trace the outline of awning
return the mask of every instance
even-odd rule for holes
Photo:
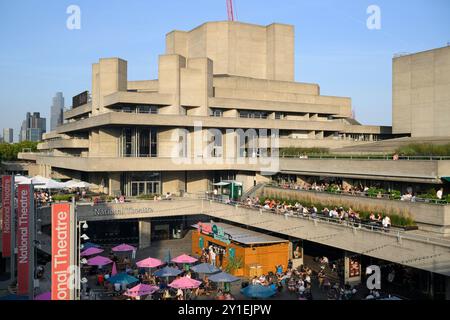
[[[441,177],[442,180],[446,182],[450,183],[450,177]]]
[[[215,186],[226,186],[230,184],[231,183],[224,182],[221,182],[213,184]]]

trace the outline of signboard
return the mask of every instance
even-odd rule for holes
[[[2,179],[2,257],[11,257],[11,233],[12,209],[12,202],[14,189],[13,178],[12,176],[3,176]]]
[[[56,204],[52,205],[52,227],[51,236],[52,240],[51,283],[51,300],[70,300],[71,294],[70,277],[71,255],[71,221],[70,217],[71,209],[71,205],[67,203],[62,204]]]
[[[30,272],[33,272],[33,266],[31,266],[33,245],[31,242],[32,241],[31,218],[34,212],[34,205],[33,185],[18,185],[17,226],[17,234],[16,239],[18,251],[17,252],[17,291],[18,295],[27,295],[33,283],[30,283]]]
[[[73,109],[88,103],[88,90],[77,95],[72,98],[72,109]]]
[[[223,228],[220,227],[216,225],[213,225],[212,227],[213,235],[214,239],[218,240],[227,244],[230,244],[231,235],[225,233]]]
[[[198,224],[198,231],[205,234],[209,235],[213,233],[212,230],[212,228],[210,224],[207,224],[200,222]]]
[[[212,236],[215,239],[224,243],[229,244],[230,244],[231,240],[231,236],[229,234],[225,233],[224,229],[215,224],[210,224],[199,222],[198,225],[198,232]]]
[[[349,276],[350,278],[359,277],[361,273],[361,269],[360,264],[358,259],[353,258],[349,258]]]

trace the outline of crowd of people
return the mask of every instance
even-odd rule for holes
[[[326,207],[320,211],[314,206],[304,206],[298,201],[294,204],[290,204],[280,200],[267,198],[261,203],[259,197],[254,197],[252,198],[248,197],[244,202],[244,204],[250,207],[272,211],[277,214],[291,215],[295,216],[310,217],[314,219],[319,217],[330,218],[342,223],[346,222],[349,223],[355,223],[359,224],[363,222],[366,222],[373,225],[379,225],[386,229],[391,228],[391,220],[389,216],[371,212],[367,222],[361,218],[359,213],[351,208],[346,210],[342,207],[335,207],[330,209]]]
[[[34,198],[36,202],[38,207],[44,206],[53,203],[53,198],[51,194],[45,190],[36,190],[34,193]]]
[[[327,182],[319,181],[321,182],[316,182],[308,183],[310,182],[292,183],[278,183],[279,187],[287,189],[298,190],[321,192],[330,192],[334,193],[358,196],[369,196],[369,191],[372,187],[360,184],[355,185],[345,184],[337,182]],[[417,192],[413,192],[412,187],[408,187],[406,191],[401,195],[399,200],[404,201],[416,202],[420,196],[418,196]],[[392,195],[378,191],[375,198],[386,199],[391,199]],[[444,196],[444,190],[445,189],[441,188],[436,191],[436,200],[442,200]]]
[[[172,277],[171,281],[184,277],[195,279],[202,282],[199,288],[182,290],[169,287],[167,279],[155,276],[155,272],[164,266],[153,269],[151,273],[147,268],[140,268],[134,263],[134,253],[131,258],[127,256],[118,256],[112,251],[108,257],[116,264],[118,272],[124,272],[138,279],[139,283],[151,285],[159,287],[157,291],[150,296],[151,300],[194,300],[201,296],[208,296],[211,298],[219,300],[233,300],[235,299],[229,290],[221,289],[216,283],[209,281],[208,277],[201,278],[200,275],[194,272],[188,267],[184,269],[180,269],[181,273],[177,277]],[[128,287],[126,283],[112,283],[107,280],[112,277],[112,271],[110,267],[105,268],[101,267],[85,266],[82,271],[85,275],[96,277],[95,286],[90,286],[87,281],[82,282],[82,291],[87,299],[97,299],[93,289],[100,288],[104,290],[104,294],[115,297],[120,297],[128,299],[136,299],[121,295],[126,291]],[[209,253],[214,252],[214,248],[208,249]],[[177,268],[176,264],[168,264],[172,267]],[[208,258],[211,263],[215,260]],[[203,258],[199,260],[202,262]]]
[[[205,248],[202,249],[202,253],[200,258],[200,262],[204,263],[208,263],[216,267],[221,268],[223,267],[224,257],[226,255],[226,251],[225,248],[216,245],[210,244],[209,247]]]

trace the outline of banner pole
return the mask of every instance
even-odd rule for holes
[[[15,279],[15,272],[16,250],[16,216],[17,214],[16,209],[17,211],[15,200],[15,185],[14,176],[11,176],[11,197],[10,201],[11,205],[10,220],[10,231],[11,245],[10,266],[11,278],[10,276],[11,282],[12,283],[14,283]]]
[[[30,242],[29,240],[30,246],[29,250],[30,254],[29,275],[29,294],[30,300],[34,300],[34,285],[35,261],[36,239],[36,222],[35,224],[36,216],[36,211],[34,195],[34,187],[31,183],[29,187],[30,197],[30,218],[29,222]]]

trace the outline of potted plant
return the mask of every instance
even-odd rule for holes
[[[242,257],[234,257],[229,259],[225,268],[225,271],[238,277],[244,275],[243,264],[243,262]]]

